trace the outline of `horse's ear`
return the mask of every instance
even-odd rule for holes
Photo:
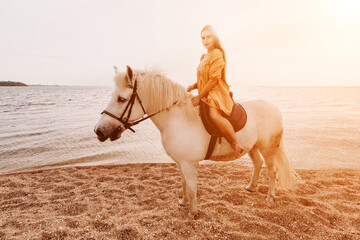
[[[115,73],[118,73],[117,69],[118,71],[118,69],[115,65],[114,67]]]
[[[126,71],[126,79],[127,79],[126,81],[128,86],[132,86],[133,72],[133,71],[130,66],[127,65],[126,68],[127,68]]]

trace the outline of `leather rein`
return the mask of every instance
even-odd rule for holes
[[[133,91],[129,101],[128,102],[123,112],[120,117],[118,117],[111,113],[105,110],[102,111],[101,114],[105,114],[121,122],[125,128],[126,129],[124,130],[129,129],[135,134],[135,130],[131,128],[132,126],[136,125],[145,120],[161,112],[166,110],[167,111],[177,103],[177,101],[176,101],[170,106],[162,110],[158,111],[154,113],[141,118],[135,121],[131,122],[129,122],[130,117],[136,98],[139,102],[144,114],[147,114],[145,110],[141,100],[137,92],[137,81],[135,78],[135,82],[133,87]],[[128,110],[127,116],[125,119],[123,118],[127,110]],[[121,130],[121,126],[119,126],[119,130]]]

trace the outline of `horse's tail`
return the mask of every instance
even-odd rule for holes
[[[277,176],[276,174],[277,183],[279,187],[284,189],[293,190],[295,186],[295,184],[299,182],[303,184],[303,180],[301,178],[295,171],[292,167],[290,162],[285,153],[284,148],[283,140],[282,138],[278,150],[276,154],[276,162]]]

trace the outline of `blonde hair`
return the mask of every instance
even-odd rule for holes
[[[142,71],[140,70],[133,70],[138,81],[138,92],[142,101],[148,105],[147,107],[148,115],[159,111],[165,110],[167,108],[172,107],[175,102],[177,106],[181,106],[181,108],[189,119],[193,121],[199,118],[198,108],[193,107],[191,100],[192,96],[191,94],[187,93],[184,87],[178,83],[173,81],[165,75],[161,69],[156,67],[151,67],[153,68],[148,68]],[[126,78],[126,73],[119,72],[115,76],[114,80],[117,88],[122,88],[125,86]]]
[[[148,109],[151,113],[162,110],[173,106],[174,102],[178,105],[182,106],[182,109],[188,117],[192,120],[196,120],[199,116],[197,108],[193,107],[191,100],[192,96],[191,94],[187,93],[184,87],[178,83],[173,81],[164,74],[162,70],[156,67],[146,69],[143,73],[143,77],[139,84],[139,93],[144,100],[148,103],[151,103]]]
[[[201,31],[200,35],[201,37],[202,32],[206,30],[208,30],[211,34],[214,39],[214,47],[217,48],[222,52],[225,64],[225,66],[222,70],[222,75],[221,73],[222,79],[222,80],[226,82],[225,73],[225,68],[227,64],[226,63],[226,57],[225,50],[223,48],[219,38],[214,28],[210,25],[205,25]]]

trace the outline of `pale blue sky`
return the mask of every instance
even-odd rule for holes
[[[29,84],[90,85],[112,85],[113,64],[124,70],[127,64],[138,69],[154,66],[160,67],[173,80],[187,85],[196,81],[196,70],[201,54],[206,52],[201,43],[200,32],[203,26],[207,24],[213,25],[217,31],[227,54],[227,80],[232,85],[360,85],[360,2],[355,0],[293,0],[199,1],[193,0],[171,1],[162,0],[152,1],[86,1],[78,0],[46,1],[34,0],[30,1],[0,0],[0,81],[20,81]]]

